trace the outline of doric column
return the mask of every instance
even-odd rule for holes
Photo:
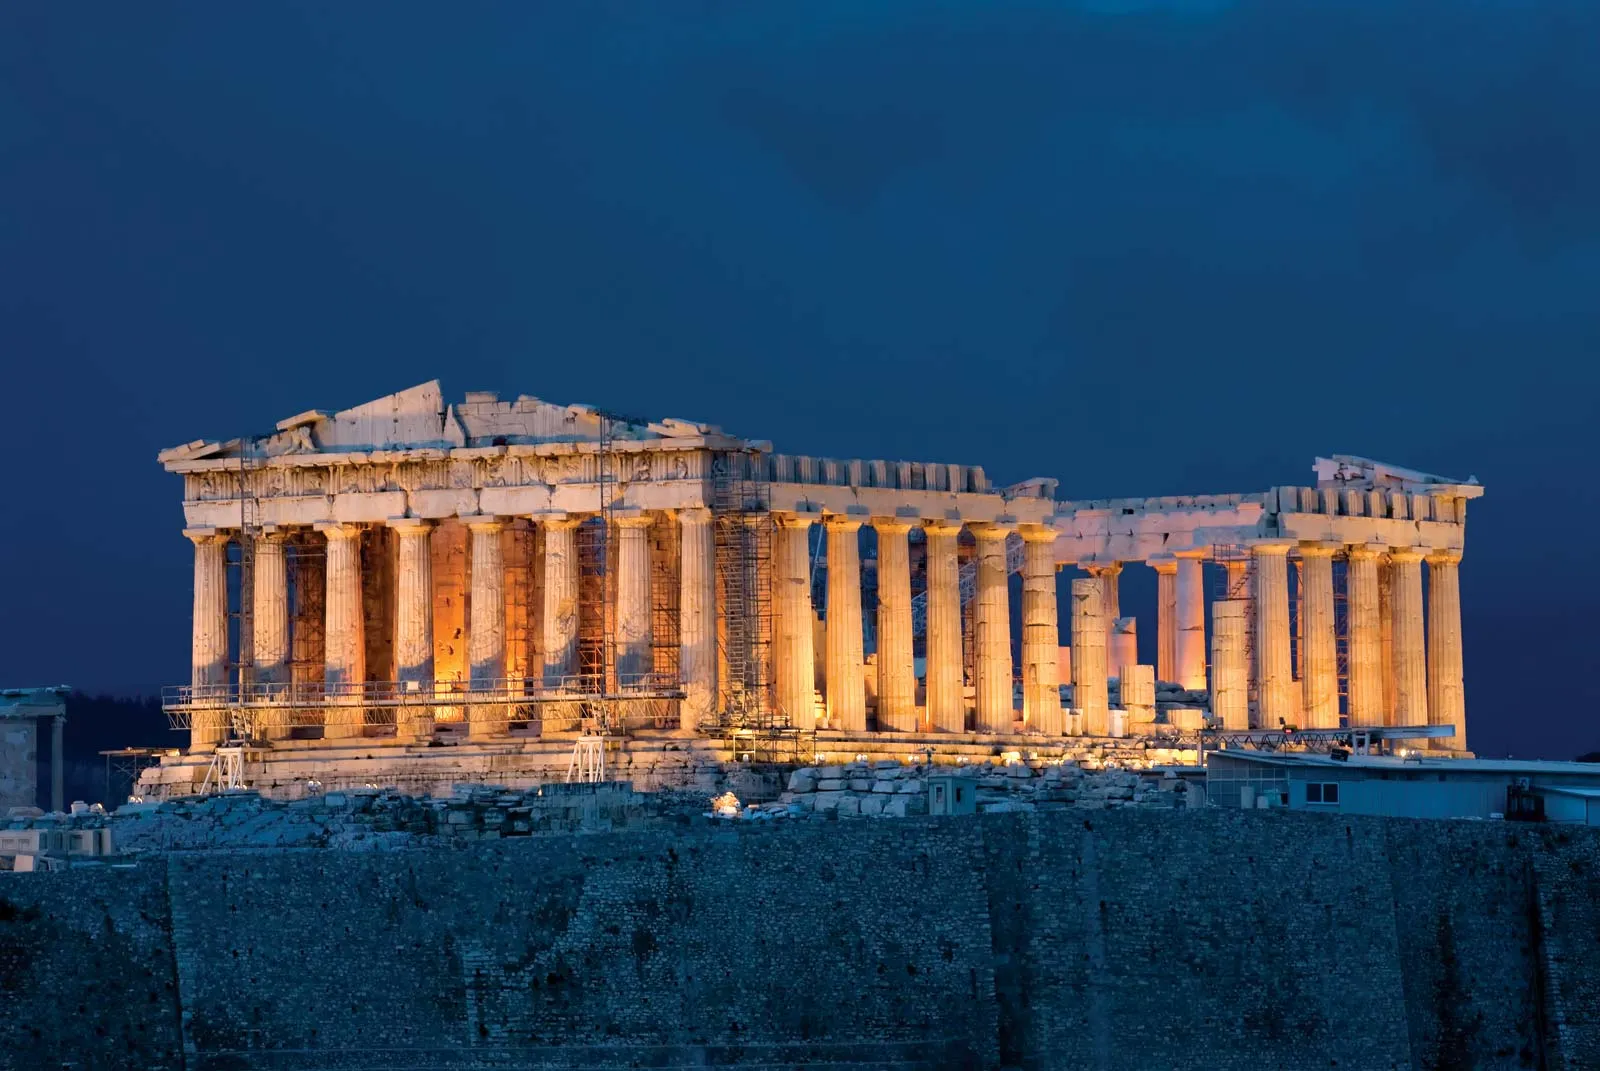
[[[1120,678],[1124,665],[1139,665],[1137,637],[1137,619],[1132,616],[1116,619],[1108,633],[1107,661],[1109,676]]]
[[[1398,725],[1395,715],[1396,708],[1393,648],[1393,566],[1386,553],[1379,557],[1377,565],[1378,584],[1380,677],[1383,700],[1383,725]]]
[[[228,613],[226,574],[227,535],[212,529],[187,529],[184,534],[194,543],[194,559],[191,682],[195,699],[216,702],[223,698],[227,687]],[[191,724],[190,751],[212,749],[226,737],[221,710],[194,711]]]
[[[1186,689],[1202,691],[1206,689],[1206,635],[1203,568],[1202,561],[1207,552],[1197,550],[1176,552],[1177,568],[1175,580],[1175,608],[1176,626],[1174,663],[1175,679]]]
[[[1338,544],[1304,542],[1300,544],[1301,566],[1301,624],[1303,712],[1306,727],[1330,729],[1339,727],[1338,674],[1332,562]]]
[[[859,519],[835,515],[824,520],[827,538],[826,694],[829,722],[834,729],[860,732],[866,728],[864,666],[860,586]]]
[[[1081,568],[1100,583],[1102,598],[1101,616],[1107,634],[1109,647],[1111,633],[1121,616],[1120,611],[1119,579],[1122,566],[1122,562],[1085,563]]]
[[[711,511],[704,507],[692,507],[677,511],[680,542],[679,673],[686,695],[680,706],[680,729],[694,731],[714,714],[717,694],[716,609],[716,569],[714,536]]]
[[[1174,557],[1152,558],[1147,564],[1157,575],[1157,649],[1156,678],[1162,681],[1176,681],[1177,616],[1176,584],[1178,563]]]
[[[1431,724],[1452,725],[1455,731],[1454,739],[1436,738],[1430,744],[1437,749],[1467,750],[1465,727],[1462,635],[1458,568],[1462,555],[1461,550],[1437,550],[1427,556],[1429,568],[1427,636],[1428,656],[1428,711]]]
[[[470,578],[470,616],[468,630],[469,681],[476,687],[491,687],[504,676],[505,652],[505,626],[504,565],[501,543],[504,522],[498,518],[468,518],[467,523],[471,535]]]
[[[1254,647],[1260,721],[1262,727],[1276,729],[1282,723],[1293,723],[1296,717],[1294,697],[1288,614],[1287,555],[1292,543],[1267,541],[1251,545],[1255,578],[1255,624]]]
[[[1065,722],[1060,702],[1059,631],[1054,545],[1058,534],[1055,529],[1046,525],[1025,525],[1019,530],[1024,542],[1022,601],[1022,630],[1023,719],[1027,731],[1054,737],[1065,734]]]
[[[912,637],[909,544],[910,522],[896,518],[873,519],[878,541],[878,564],[877,725],[880,730],[911,732],[917,731],[916,684]]]
[[[927,597],[926,630],[926,703],[929,728],[938,732],[963,732],[965,727],[958,550],[959,523],[924,521],[923,528],[927,543],[926,560]]]
[[[425,694],[431,692],[434,678],[433,593],[430,537],[433,526],[429,521],[412,518],[391,518],[387,524],[397,533],[397,552],[395,647],[396,675],[403,693],[397,715],[397,741],[412,742],[426,734],[431,726],[427,707],[408,703],[404,693],[410,691]]]
[[[773,574],[776,644],[777,702],[796,727],[808,729],[815,727],[815,659],[809,547],[809,531],[815,517],[806,514],[774,513],[776,523]]]
[[[252,626],[255,682],[260,685],[275,686],[288,684],[290,676],[290,648],[288,582],[285,552],[285,532],[269,530],[256,537],[253,570]]]
[[[1402,726],[1428,724],[1427,664],[1424,634],[1421,563],[1424,551],[1414,548],[1395,548],[1390,551],[1391,570],[1392,639],[1395,689],[1395,724]]]
[[[544,645],[544,679],[547,687],[554,688],[573,685],[571,679],[578,674],[578,626],[579,564],[575,532],[582,518],[561,515],[538,519],[545,532],[543,611]]]
[[[328,692],[329,705],[324,717],[324,737],[331,739],[359,736],[365,718],[359,701],[365,680],[364,619],[360,554],[361,527],[349,524],[324,524],[317,527],[327,538],[324,679]]]
[[[1248,605],[1244,600],[1217,600],[1212,605],[1212,626],[1211,707],[1212,718],[1225,730],[1249,730],[1249,677],[1247,655]]]
[[[978,732],[1009,733],[1014,732],[1013,673],[1010,645],[1006,542],[1012,529],[1003,525],[987,524],[975,527],[977,570],[976,600],[974,610],[975,692],[975,726]]]
[[[618,555],[616,640],[617,644],[616,660],[619,685],[639,685],[653,668],[650,557],[648,533],[652,518],[642,513],[634,516],[620,516],[616,519]]]
[[[1379,609],[1378,570],[1379,550],[1363,545],[1349,547],[1346,576],[1347,614],[1348,717],[1350,726],[1367,727],[1385,724]]]
[[[1091,578],[1073,580],[1071,586],[1072,615],[1071,631],[1074,689],[1074,707],[1083,717],[1083,732],[1091,736],[1105,736],[1109,734],[1106,654],[1106,629],[1102,619],[1104,600],[1101,579]]]
[[[321,542],[313,542],[309,534],[303,534],[289,558],[294,602],[291,632],[292,668],[293,684],[300,685],[319,683],[323,680],[326,579],[325,572],[325,548]]]

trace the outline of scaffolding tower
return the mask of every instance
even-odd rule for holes
[[[771,580],[772,564],[772,526],[770,512],[770,487],[761,456],[754,451],[719,451],[712,462],[715,563],[723,621],[719,630],[720,658],[724,668],[722,712],[718,720],[723,727],[763,730],[789,725],[796,712],[776,710],[771,653],[773,629]]]

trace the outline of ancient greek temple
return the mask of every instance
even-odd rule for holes
[[[1460,753],[1466,746],[1459,583],[1466,508],[1481,486],[1350,457],[1316,459],[1311,484],[1249,493],[1078,501],[1058,498],[1050,477],[995,487],[975,465],[795,457],[693,420],[633,420],[589,407],[475,393],[448,404],[435,381],[344,411],[307,410],[259,437],[191,442],[162,452],[160,463],[184,479],[185,532],[195,551],[191,681],[169,690],[165,703],[197,754],[233,738],[283,752],[360,741],[364,747],[466,746],[603,729],[701,735],[729,725],[814,727],[841,733],[1069,740],[1259,727],[1444,726],[1425,745]],[[1155,571],[1154,657],[1140,660],[1137,614],[1124,614],[1118,580],[1136,563]]]

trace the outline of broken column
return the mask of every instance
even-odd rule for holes
[[[715,713],[718,668],[716,646],[716,563],[711,511],[704,507],[679,509],[677,516],[680,533],[679,671],[685,695],[680,704],[680,730],[694,731]],[[775,571],[774,588],[780,583]]]
[[[403,742],[420,739],[431,730],[431,715],[429,706],[408,700],[409,695],[429,695],[432,691],[434,657],[432,561],[430,543],[432,523],[414,518],[396,518],[389,521],[397,536],[397,551],[395,656],[400,693],[400,705],[397,712],[397,739]]]
[[[877,725],[880,730],[906,732],[917,731],[916,684],[912,636],[909,540],[910,522],[895,518],[873,519],[878,541]]]
[[[1213,718],[1224,730],[1249,730],[1249,681],[1247,655],[1248,604],[1242,600],[1217,600],[1212,605],[1211,713]]]
[[[1251,546],[1254,565],[1255,640],[1256,678],[1260,720],[1263,727],[1275,729],[1284,724],[1293,724],[1296,719],[1293,684],[1288,612],[1287,554],[1292,544],[1286,541],[1262,541]]]
[[[1106,630],[1102,617],[1104,598],[1100,579],[1074,579],[1071,586],[1072,614],[1071,644],[1073,651],[1074,706],[1083,717],[1083,729],[1086,735],[1105,736],[1109,734],[1106,658]]]
[[[1065,722],[1060,702],[1059,649],[1059,631],[1054,547],[1057,531],[1046,525],[1023,525],[1020,530],[1024,545],[1022,601],[1022,642],[1023,718],[1026,730],[1050,736],[1062,736],[1065,730]]]
[[[653,519],[646,513],[618,515],[615,520],[617,556],[616,599],[616,683],[622,688],[637,687],[646,683],[653,668],[649,529]]]
[[[940,732],[963,732],[965,727],[965,712],[957,543],[961,524],[925,520],[923,527],[927,542],[926,685],[927,718],[930,730]]]
[[[558,514],[539,519],[545,531],[544,632],[544,682],[548,688],[574,688],[578,667],[578,621],[579,565],[575,531],[582,519]]]
[[[1461,550],[1435,550],[1426,557],[1429,565],[1427,635],[1428,714],[1431,724],[1454,726],[1454,738],[1436,738],[1430,741],[1430,747],[1466,751],[1464,701],[1463,656],[1458,565],[1462,556]]]
[[[324,717],[324,738],[339,739],[361,735],[364,718],[365,652],[360,549],[361,528],[357,525],[332,523],[317,526],[327,540],[325,619],[325,681],[327,706]]]
[[[827,535],[827,569],[826,662],[825,681],[827,709],[830,725],[837,730],[860,732],[866,729],[863,643],[860,588],[859,519],[837,515],[828,517],[824,523]]]
[[[808,729],[815,727],[815,689],[814,616],[811,593],[809,530],[815,518],[808,514],[775,513],[773,578],[776,640],[777,703],[797,727]]]
[[[1165,681],[1177,681],[1176,658],[1177,608],[1176,586],[1177,560],[1170,557],[1158,557],[1150,560],[1147,564],[1157,575],[1157,653],[1156,672],[1159,679]]]
[[[1006,541],[1012,529],[1003,525],[985,524],[973,528],[976,541],[977,581],[974,612],[975,690],[975,727],[978,732],[1009,733],[1014,730],[1013,679],[1010,643]]]
[[[1332,543],[1302,542],[1300,548],[1301,562],[1301,620],[1303,715],[1306,728],[1331,729],[1339,727],[1339,704],[1333,581],[1333,555],[1341,546]]]
[[[1100,584],[1102,603],[1100,614],[1107,636],[1108,648],[1111,642],[1110,635],[1121,616],[1120,611],[1119,579],[1122,566],[1122,562],[1112,561],[1110,562],[1093,562],[1080,565],[1081,569],[1086,572]]]
[[[1129,663],[1122,666],[1119,673],[1120,704],[1128,713],[1129,722],[1136,724],[1150,724],[1155,718],[1156,675],[1154,666]]]
[[[1347,709],[1350,726],[1366,727],[1385,724],[1379,610],[1378,573],[1379,550],[1363,545],[1349,547],[1346,576],[1347,600]]]
[[[1175,680],[1186,689],[1206,690],[1206,633],[1202,561],[1207,551],[1193,550],[1176,552],[1177,567],[1175,581],[1176,615],[1175,661]]]
[[[1396,724],[1403,726],[1428,724],[1427,668],[1424,635],[1421,565],[1423,550],[1408,547],[1390,549],[1392,574],[1391,595]]]
[[[228,613],[226,574],[227,535],[214,529],[185,529],[185,535],[194,543],[194,564],[191,673],[192,698],[211,708],[192,712],[190,751],[211,750],[226,737],[224,715],[220,705],[227,691]]]
[[[1137,622],[1135,617],[1125,617],[1115,620],[1109,633],[1108,670],[1110,675],[1120,677],[1122,666],[1138,664],[1137,630]]]

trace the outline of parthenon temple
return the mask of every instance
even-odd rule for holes
[[[994,487],[976,465],[795,457],[693,420],[636,420],[594,408],[477,392],[448,404],[433,381],[345,411],[307,410],[259,437],[191,442],[160,453],[161,464],[184,479],[185,532],[195,551],[191,679],[164,698],[193,755],[239,739],[271,752],[309,751],[359,741],[363,748],[473,747],[599,731],[697,738],[741,726],[939,739],[963,734],[1033,742],[1168,736],[1213,729],[1435,726],[1419,746],[1466,752],[1459,576],[1467,504],[1482,486],[1343,455],[1316,459],[1310,483],[1255,492],[1081,501],[1061,498],[1051,477]],[[1155,573],[1153,621],[1126,612],[1118,583],[1133,564]],[[1154,628],[1153,658],[1141,658],[1139,631]]]

